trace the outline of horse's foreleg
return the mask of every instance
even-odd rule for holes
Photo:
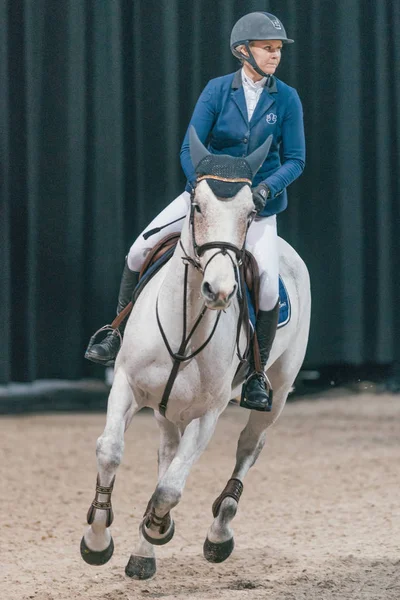
[[[119,368],[115,376],[112,388],[109,395],[106,425],[102,435],[98,438],[96,450],[98,473],[96,485],[96,494],[88,512],[87,519],[89,526],[81,542],[81,554],[84,560],[90,564],[98,565],[106,563],[111,557],[113,552],[113,542],[109,529],[113,519],[113,513],[111,503],[111,498],[116,472],[122,458],[124,443],[124,433],[138,407],[123,369]]]
[[[233,531],[230,524],[236,514],[239,500],[243,489],[243,481],[246,475],[257,459],[265,443],[267,429],[278,417],[285,403],[290,387],[286,385],[275,391],[272,411],[268,413],[251,411],[247,424],[241,433],[238,443],[236,457],[236,464],[231,478],[220,495],[215,501],[212,508],[214,520],[207,534],[203,549],[205,558],[211,562],[222,562],[230,556],[234,546]]]
[[[180,430],[177,426],[166,419],[157,412],[154,413],[160,430],[160,441],[158,455],[158,477],[159,481],[163,477],[176,454],[180,442],[181,436]],[[140,526],[139,531],[139,541],[131,555],[130,559],[126,567],[125,572],[131,578],[143,580],[152,577],[156,571],[156,562],[155,558],[154,545],[146,540],[142,533],[142,529]]]
[[[175,455],[166,471],[160,478],[155,491],[150,501],[141,527],[144,536],[151,544],[162,545],[171,540],[174,532],[174,523],[170,515],[170,510],[177,505],[180,500],[186,480],[192,466],[205,449],[214,431],[220,412],[214,411],[194,420],[186,428]]]
[[[181,438],[181,432],[177,426],[169,421],[157,412],[155,410],[155,416],[160,432],[160,441],[158,453],[158,480],[160,481],[165,474],[175,456],[178,449]]]

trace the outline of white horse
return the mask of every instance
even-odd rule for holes
[[[239,314],[237,267],[240,250],[244,245],[248,222],[254,213],[251,189],[245,184],[233,198],[220,200],[213,194],[205,179],[197,185],[192,202],[193,221],[187,216],[182,229],[181,240],[169,262],[151,279],[137,300],[126,327],[122,346],[116,361],[114,379],[108,401],[106,427],[96,443],[98,472],[96,496],[88,512],[89,527],[82,538],[81,553],[86,562],[97,565],[106,563],[112,556],[114,546],[110,531],[112,521],[111,494],[115,475],[122,458],[125,432],[136,412],[145,406],[153,409],[160,431],[158,484],[150,500],[140,528],[138,543],[125,569],[127,575],[138,580],[152,577],[156,570],[154,546],[168,543],[174,534],[174,523],[169,513],[179,502],[191,467],[204,451],[213,434],[219,417],[232,398],[240,394],[240,387],[231,388],[239,362],[236,337]],[[303,261],[288,243],[279,238],[280,271],[290,298],[292,315],[289,323],[277,331],[267,368],[274,392],[272,412],[249,411],[248,421],[239,438],[236,459],[231,479],[213,506],[214,519],[208,531],[203,550],[205,558],[213,563],[225,560],[233,551],[233,533],[230,523],[235,515],[245,476],[264,446],[267,428],[273,424],[280,414],[304,359],[308,338],[311,301],[308,271]],[[165,417],[158,411],[173,365],[169,351],[191,355],[205,343],[206,347],[191,359],[181,363],[170,391]],[[265,158],[270,144],[265,144],[247,158],[254,175]],[[191,141],[192,160],[195,165],[207,151],[193,133]],[[204,315],[184,348],[182,342],[198,319],[199,313]],[[239,337],[239,346],[242,353],[247,344],[243,327]]]

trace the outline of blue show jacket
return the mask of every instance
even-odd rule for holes
[[[287,205],[287,196],[286,187],[302,174],[305,164],[305,144],[302,105],[296,90],[274,77],[270,77],[261,94],[252,117],[249,123],[245,97],[242,82],[241,69],[235,73],[213,79],[208,83],[197,101],[189,126],[193,125],[199,138],[211,153],[235,156],[246,156],[250,154],[264,142],[269,135],[273,133],[273,140],[268,156],[253,180],[253,187],[264,182],[272,193],[260,215],[269,216],[283,211]],[[190,157],[188,127],[181,149],[181,164],[188,181],[186,188],[189,191],[196,178],[194,168]]]

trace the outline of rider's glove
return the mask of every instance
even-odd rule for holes
[[[267,199],[270,198],[270,190],[266,184],[263,183],[252,189],[253,200],[257,213],[261,212],[265,206]]]

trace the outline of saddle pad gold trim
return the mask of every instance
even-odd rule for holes
[[[229,182],[234,182],[232,183],[241,182],[248,183],[250,186],[252,182],[250,179],[244,178],[227,178],[218,176],[210,175],[204,175],[197,178],[197,182],[206,179],[212,179],[220,181]]]

